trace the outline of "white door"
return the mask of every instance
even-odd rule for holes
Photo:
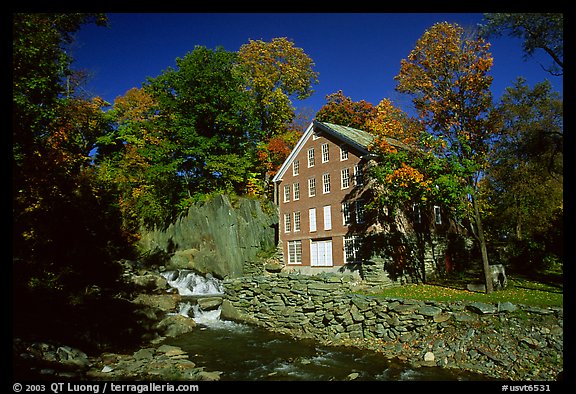
[[[333,266],[332,253],[332,240],[324,240],[322,241],[311,241],[310,251],[311,261],[311,266]]]

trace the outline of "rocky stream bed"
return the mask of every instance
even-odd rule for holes
[[[377,352],[390,359],[406,363],[413,368],[439,367],[476,373],[488,380],[541,381],[555,381],[563,378],[563,309],[536,308],[522,305],[501,305],[488,311],[462,303],[456,303],[448,325],[445,314],[433,316],[434,324],[420,325],[415,330],[400,333],[393,338],[372,336],[368,338],[340,337],[315,339],[324,346],[348,346]],[[45,342],[29,342],[14,337],[13,348],[17,378],[91,380],[212,381],[221,379],[221,371],[207,369],[198,363],[196,355],[188,353],[180,347],[166,344],[166,339],[175,338],[197,329],[197,323],[181,311],[183,295],[171,291],[166,277],[154,272],[140,271],[130,273],[127,279],[141,288],[142,292],[129,301],[138,305],[141,315],[134,318],[150,325],[142,346],[129,352],[89,354],[63,343]],[[201,311],[220,309],[221,297],[205,297],[197,304]],[[297,337],[298,333],[293,330],[273,330]],[[348,380],[356,378],[352,370]]]

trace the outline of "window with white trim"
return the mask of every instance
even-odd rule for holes
[[[354,172],[353,177],[354,175],[354,180],[355,186],[362,186],[363,184],[363,177],[361,165],[357,164],[354,167]]]
[[[284,231],[285,233],[289,233],[291,230],[291,214],[287,213],[285,214],[284,215]]]
[[[357,236],[348,236],[344,238],[344,251],[345,263],[361,262],[360,256],[361,238]]]
[[[296,211],[295,213],[294,211],[294,222],[293,226],[294,228],[294,232],[296,232],[300,231],[301,217],[300,211]]]
[[[294,231],[300,231],[300,211],[296,211],[298,212],[294,212]]]
[[[350,203],[348,202],[343,202],[342,205],[343,221],[343,225],[348,226],[352,224],[352,217],[350,207]]]
[[[365,219],[364,214],[365,213],[364,206],[364,201],[362,200],[357,200],[355,204],[356,222],[357,223],[363,223]]]
[[[314,232],[317,230],[316,217],[316,208],[310,208],[309,211],[309,230],[310,232]]]
[[[438,224],[442,224],[441,211],[440,207],[438,206],[434,206],[434,211],[435,223]]]
[[[325,173],[324,175],[323,173],[323,193],[326,194],[330,192],[330,175],[329,173]]]
[[[343,161],[348,159],[348,150],[346,146],[342,145],[341,147],[340,145],[340,160]]]
[[[285,185],[284,188],[284,202],[289,202],[290,200],[290,187],[289,185]]]
[[[302,242],[301,240],[297,240],[295,241],[288,241],[288,264],[301,264],[302,262]]]
[[[324,143],[321,147],[322,153],[322,163],[325,163],[329,161],[329,147],[328,143]]]
[[[331,224],[332,223],[331,216],[331,206],[324,206],[323,209],[324,229],[325,230],[330,230],[332,229]]]
[[[292,168],[293,176],[295,176],[299,175],[299,160],[295,160],[293,163]]]
[[[308,167],[312,167],[315,165],[315,161],[314,148],[312,147],[308,149],[307,153],[307,157]]]
[[[414,223],[422,223],[421,213],[420,206],[417,204],[413,204],[413,217]]]
[[[308,193],[309,197],[312,197],[316,195],[316,183],[315,178],[309,178],[308,181]]]
[[[299,183],[297,182],[293,184],[293,200],[299,200],[300,196]]]
[[[345,189],[349,188],[350,184],[350,173],[349,168],[343,168],[341,171],[341,189]]]

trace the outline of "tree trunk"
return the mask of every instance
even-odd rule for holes
[[[486,293],[489,294],[493,292],[493,286],[488,257],[487,251],[479,209],[477,203],[476,195],[472,195],[472,200],[474,211],[474,216],[476,224],[477,230],[477,234],[480,246],[482,258],[485,279]]]

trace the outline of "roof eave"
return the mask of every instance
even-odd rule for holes
[[[332,129],[328,126],[321,122],[315,120],[313,123],[323,131],[324,131],[338,139],[355,148],[359,150],[364,154],[368,154],[368,146],[364,146],[364,145],[344,135],[339,133]]]
[[[312,133],[314,128],[314,122],[311,122],[310,124],[298,141],[296,145],[286,159],[276,174],[272,179],[272,182],[276,183],[281,181],[283,176],[287,170],[289,166],[293,160],[297,155],[305,143]]]

